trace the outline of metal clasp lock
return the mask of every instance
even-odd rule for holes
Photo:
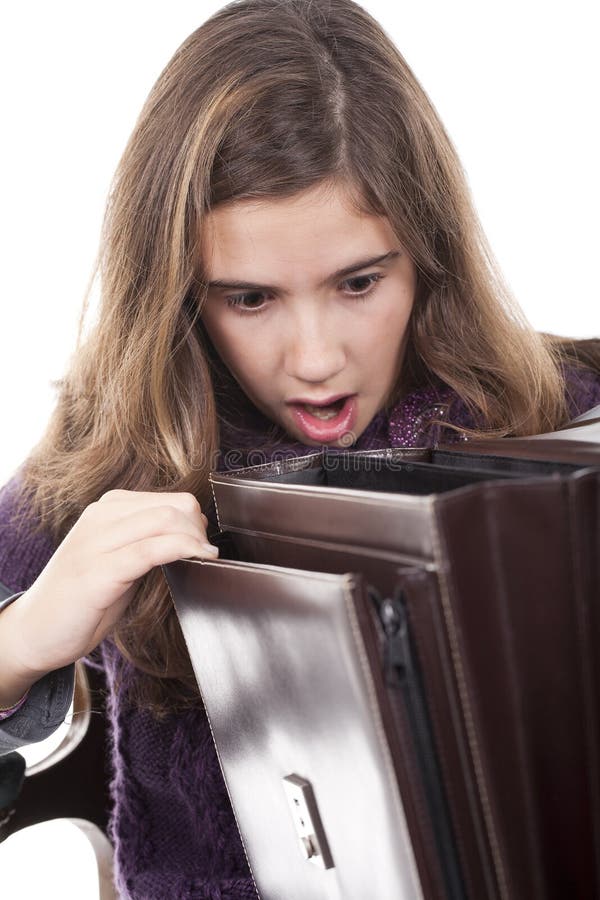
[[[312,787],[308,781],[294,774],[283,777],[284,787],[304,857],[309,861],[323,869],[329,869],[334,867]]]

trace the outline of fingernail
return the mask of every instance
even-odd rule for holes
[[[207,543],[202,545],[202,549],[206,552],[214,555],[218,555],[219,553],[219,548],[209,543]]]

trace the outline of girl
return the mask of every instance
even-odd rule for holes
[[[115,848],[118,891],[130,898],[245,898],[255,894],[186,652],[159,565],[183,557],[213,558],[218,552],[207,539],[216,531],[209,502],[209,470],[265,460],[278,452],[307,453],[317,446],[365,448],[424,445],[476,435],[524,435],[552,430],[600,401],[595,343],[576,344],[537,334],[528,326],[501,280],[475,215],[460,163],[436,112],[400,54],[374,20],[351,0],[239,0],[223,8],[183,42],[153,88],[120,163],[107,207],[101,256],[102,305],[98,322],[74,356],[45,436],[1,493],[0,577],[5,599],[0,620],[0,745],[5,751],[40,738],[60,721],[68,707],[74,660],[86,656],[107,674],[112,763],[110,836]]]

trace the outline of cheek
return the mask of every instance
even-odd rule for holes
[[[230,320],[226,317],[208,306],[202,313],[203,324],[214,346],[223,360],[229,365],[243,356],[241,336]]]
[[[393,302],[380,309],[376,315],[370,318],[368,324],[363,323],[363,327],[355,331],[355,347],[359,348],[362,355],[370,354],[374,358],[384,361],[397,356],[398,350],[402,347],[406,336],[411,309],[410,305]]]
[[[270,342],[265,340],[258,330],[250,327],[250,323],[242,323],[240,328],[232,316],[223,317],[209,314],[203,315],[203,321],[208,334],[221,359],[238,380],[248,387],[253,387],[265,380],[265,375],[269,373],[269,367],[272,363],[269,353]]]
[[[397,307],[389,316],[385,326],[388,346],[396,348],[403,343],[407,333],[411,312],[411,307]]]

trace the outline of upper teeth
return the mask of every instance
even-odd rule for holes
[[[339,411],[332,408],[333,405],[322,407],[305,404],[304,405],[307,411],[318,418],[326,420],[336,417]]]

